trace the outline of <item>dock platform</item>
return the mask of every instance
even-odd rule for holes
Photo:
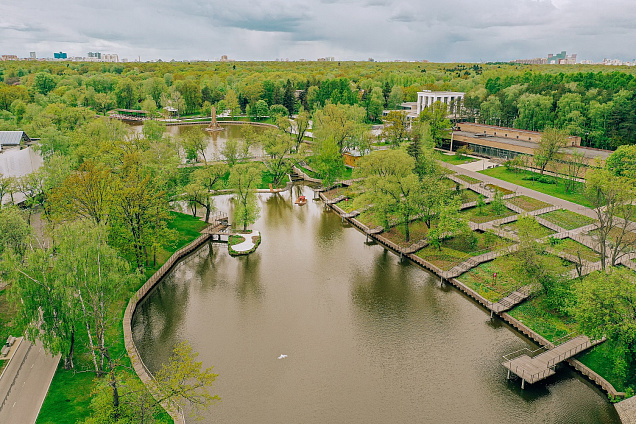
[[[585,350],[596,345],[602,341],[592,341],[586,336],[580,335],[539,354],[535,356],[530,356],[537,352],[526,349],[504,356],[503,366],[508,369],[508,379],[512,372],[522,379],[522,389],[525,388],[525,382],[532,384],[555,374],[555,366],[560,363]]]

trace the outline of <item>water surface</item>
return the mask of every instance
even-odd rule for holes
[[[501,364],[503,355],[533,345],[499,321],[490,322],[488,313],[452,287],[440,287],[438,278],[376,245],[365,244],[365,235],[342,224],[340,218],[313,201],[302,207],[293,205],[299,189],[291,193],[261,196],[262,218],[253,226],[263,233],[263,244],[249,257],[231,258],[224,244],[207,244],[180,263],[142,304],[134,317],[133,332],[143,359],[151,370],[157,370],[167,359],[175,343],[189,339],[205,367],[212,366],[219,375],[212,391],[223,399],[211,408],[206,423],[618,423],[618,417],[602,392],[566,368],[544,382],[520,389],[520,381],[506,381],[506,372]],[[226,196],[216,200],[218,208],[228,211],[231,207]],[[311,199],[311,190],[304,188],[305,194]]]

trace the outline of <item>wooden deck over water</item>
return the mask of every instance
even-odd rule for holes
[[[566,360],[579,353],[601,342],[602,341],[592,341],[586,336],[581,335],[576,337],[533,357],[529,356],[533,353],[531,352],[514,357],[515,353],[503,358],[507,359],[503,364],[508,370],[521,378],[523,388],[526,382],[532,384],[555,374],[555,366],[559,363]]]

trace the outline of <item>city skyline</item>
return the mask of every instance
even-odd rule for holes
[[[69,57],[84,56],[91,51],[114,53],[131,60],[217,60],[224,54],[235,60],[272,60],[279,58],[315,60],[320,57],[334,57],[338,60],[426,60],[437,62],[471,62],[504,61],[544,56],[550,52],[579,52],[579,58],[600,62],[604,58],[635,59],[627,41],[636,31],[636,4],[621,0],[605,2],[601,11],[598,3],[587,0],[576,2],[569,0],[506,0],[484,1],[453,0],[442,4],[429,2],[413,3],[397,0],[322,0],[318,2],[283,0],[241,1],[231,2],[189,0],[178,4],[166,1],[130,4],[119,0],[90,7],[75,0],[51,3],[38,0],[15,1],[11,0],[0,17],[0,53],[26,57],[35,50],[39,57],[49,57],[56,51],[67,52]]]

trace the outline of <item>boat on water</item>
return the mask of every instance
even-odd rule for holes
[[[306,204],[307,202],[307,200],[305,196],[299,196],[299,198],[295,201],[295,205],[296,204],[301,206]]]

